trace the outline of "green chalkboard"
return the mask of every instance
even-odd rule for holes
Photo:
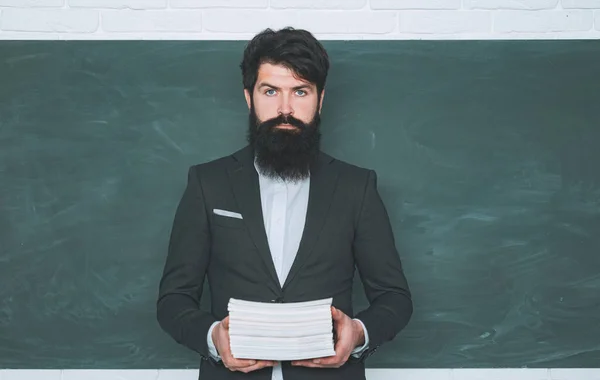
[[[376,170],[414,297],[415,311],[409,326],[368,360],[368,367],[597,367],[600,363],[600,137],[600,41],[326,41],[332,60],[323,113],[324,150],[337,158]],[[92,41],[78,42],[2,41],[0,53],[0,368],[197,368],[198,356],[175,343],[159,328],[154,315],[157,290],[175,207],[184,188],[188,166],[226,155],[244,146],[247,116],[238,66],[244,45],[243,41]],[[357,279],[355,311],[367,306]]]

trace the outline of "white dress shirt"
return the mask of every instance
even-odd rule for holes
[[[283,285],[295,258],[303,232],[308,204],[310,183],[310,178],[296,182],[285,181],[280,179],[274,179],[261,175],[258,168],[261,202],[264,221],[264,225],[272,258],[280,284]],[[210,328],[207,335],[208,348],[210,353],[216,360],[221,360],[212,340],[212,330],[220,322],[216,321]],[[365,341],[364,345],[356,348],[352,354],[358,357],[368,346],[369,340],[365,326],[359,321],[363,326]],[[283,380],[281,365],[278,361],[273,368],[272,380]]]

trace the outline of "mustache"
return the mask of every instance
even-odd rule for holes
[[[306,130],[308,127],[308,125],[302,121],[288,114],[285,115],[281,114],[274,118],[265,121],[259,124],[259,129],[269,130],[280,124],[288,124],[298,128],[301,130]]]

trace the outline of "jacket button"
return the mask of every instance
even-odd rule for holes
[[[273,303],[282,303],[284,302],[283,297],[279,297],[270,301]]]

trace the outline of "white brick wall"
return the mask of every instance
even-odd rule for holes
[[[206,39],[245,40],[266,27],[277,28],[290,25],[311,30],[320,39],[591,39],[600,38],[600,0],[0,0],[0,39]]]

